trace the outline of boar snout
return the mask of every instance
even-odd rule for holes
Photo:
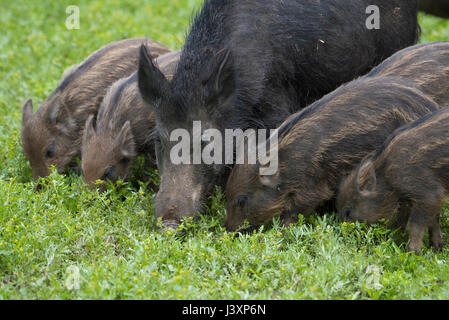
[[[204,210],[202,203],[206,201],[211,190],[205,190],[199,178],[201,172],[196,170],[194,165],[164,165],[164,173],[161,177],[161,181],[159,189],[154,202],[155,217],[162,220],[162,222],[167,221],[168,225],[174,226],[174,221],[178,226],[184,218],[195,217]]]
[[[177,229],[183,217],[187,217],[186,218],[194,216],[199,211],[199,203],[190,198],[177,198],[178,194],[177,192],[173,192],[173,197],[167,195],[167,192],[159,192],[155,200],[155,214],[156,218],[161,218],[163,226],[172,229]]]
[[[224,225],[227,231],[230,232],[234,232],[239,228],[240,224],[238,223],[233,223],[232,220],[228,219],[226,219],[224,223]]]
[[[165,220],[163,221],[162,222],[162,227],[166,229],[176,230],[178,228],[179,224],[180,223],[174,220]]]
[[[33,179],[34,181],[38,181],[40,177],[44,178],[49,176],[51,173],[51,171],[45,168],[45,169],[37,171],[38,170],[34,171],[33,169]]]
[[[181,221],[181,217],[184,216],[191,216],[188,213],[187,206],[182,204],[177,201],[173,201],[172,199],[168,199],[160,200],[160,198],[156,200],[155,211],[156,217],[162,219],[162,226],[172,229],[177,229],[177,228]]]
[[[235,232],[243,234],[247,234],[252,232],[258,229],[259,227],[258,225],[244,224],[248,221],[232,218],[232,219],[227,217],[225,220],[224,225],[226,229],[227,232]]]

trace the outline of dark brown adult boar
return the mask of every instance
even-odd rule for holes
[[[449,41],[442,41],[440,42],[432,42],[409,47],[398,52],[383,62],[366,75],[369,77],[375,77],[388,76],[405,78],[412,81],[426,94],[434,99],[437,104],[441,107],[449,105]]]
[[[152,48],[151,54],[153,58],[171,51],[156,42],[146,39],[128,39],[109,44],[93,53],[82,63],[72,67],[67,70],[55,91],[50,95],[34,113],[31,99],[25,103],[22,113],[22,144],[25,157],[30,161],[34,178],[49,176],[51,166],[54,165],[61,174],[67,167],[74,165],[75,158],[80,155],[80,150],[84,125],[89,115],[95,115],[108,88],[116,81],[131,74],[137,70],[139,55],[139,48],[143,43]]]
[[[273,175],[260,175],[261,165],[235,165],[226,188],[227,204],[227,216],[225,224],[228,230],[234,231],[247,220],[254,226],[266,223],[276,216],[282,216],[286,224],[295,221],[299,213],[306,215],[310,214],[321,204],[335,197],[340,180],[346,175],[370,152],[379,148],[388,136],[397,128],[437,109],[438,105],[430,98],[423,94],[412,82],[399,78],[384,77],[374,78],[364,77],[349,83],[341,87],[300,112],[288,118],[278,129],[278,171]]]
[[[422,118],[399,129],[388,138],[378,151],[367,156],[361,163],[342,183],[339,192],[337,203],[339,214],[342,219],[353,221],[357,220],[373,223],[382,218],[397,221],[403,221],[409,224],[409,241],[408,249],[418,254],[421,248],[424,234],[428,227],[430,244],[439,250],[443,244],[440,227],[440,213],[445,202],[445,197],[449,192],[449,106]]]
[[[93,115],[89,116],[85,126],[82,147],[82,172],[84,182],[94,189],[96,180],[104,181],[100,186],[100,191],[104,190],[106,181],[116,181],[119,177],[125,179],[128,175],[130,166],[137,155],[142,154],[146,157],[145,168],[155,168],[154,143],[150,133],[154,130],[155,122],[153,110],[155,102],[151,105],[145,102],[140,95],[137,82],[137,73],[114,83],[108,91],[99,109],[95,125]],[[158,57],[155,62],[167,79],[172,79],[181,51],[176,51]]]
[[[192,159],[181,164],[174,164],[170,155],[177,142],[169,139],[175,130],[186,130],[194,140],[198,140],[192,127],[193,121],[201,121],[202,130],[215,129],[223,133],[227,129],[275,128],[291,114],[304,107],[341,85],[365,73],[395,52],[416,43],[419,33],[417,18],[417,0],[291,0],[287,1],[271,0],[205,0],[201,9],[194,18],[173,80],[168,84],[160,72],[144,54],[139,72],[139,87],[143,97],[149,101],[160,99],[160,103],[155,110],[156,122],[155,144],[159,154],[158,167],[161,177],[160,188],[155,200],[155,214],[166,226],[176,226],[183,217],[189,217],[204,211],[203,203],[207,202],[216,185],[224,188],[232,166],[223,160],[208,164]],[[379,30],[371,23],[378,12],[380,20]],[[196,142],[191,144],[190,155],[194,154]]]

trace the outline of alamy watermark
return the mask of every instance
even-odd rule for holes
[[[366,20],[365,24],[367,29],[369,30],[373,30],[374,29],[379,30],[380,28],[380,10],[378,6],[374,5],[371,5],[366,8],[366,14],[369,14],[369,16]]]
[[[76,29],[80,29],[80,10],[78,6],[74,5],[66,6],[66,11],[67,17],[65,23],[67,29],[71,30]],[[380,29],[380,8],[376,5],[371,5],[367,7],[365,12],[369,15],[365,23],[367,29],[371,30],[376,29],[376,30]]]
[[[79,268],[74,265],[72,265],[66,268],[66,274],[67,276],[64,282],[65,285],[68,290],[79,290],[80,288],[81,277]]]
[[[193,164],[224,164],[228,165],[235,164],[254,164],[258,163],[261,165],[260,170],[260,175],[273,175],[277,172],[278,166],[278,130],[270,130],[270,136],[267,141],[267,129],[248,129],[244,131],[240,129],[228,129],[224,130],[224,139],[222,132],[217,129],[210,129],[202,130],[201,121],[193,121],[191,134],[187,129],[176,129],[171,132],[170,137],[170,142],[177,142],[170,150],[170,159],[173,164],[177,165],[184,164],[188,165]]]
[[[76,29],[80,29],[80,10],[78,6],[74,5],[71,5],[66,8],[66,14],[68,15],[65,22],[66,28],[70,30]]]

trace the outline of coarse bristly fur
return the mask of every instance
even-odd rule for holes
[[[139,87],[143,97],[150,102],[161,98],[160,106],[155,110],[157,138],[161,156],[161,185],[155,201],[155,215],[168,223],[176,224],[184,217],[191,216],[202,209],[201,202],[206,201],[215,186],[224,187],[230,172],[228,165],[172,165],[170,158],[170,149],[175,144],[168,139],[174,129],[184,129],[192,132],[192,121],[201,121],[203,129],[215,128],[223,132],[225,129],[276,128],[287,116],[333,90],[341,84],[367,72],[374,66],[395,52],[416,42],[419,32],[417,21],[417,1],[403,0],[386,1],[382,0],[318,0],[279,1],[275,0],[206,0],[200,12],[195,16],[172,82],[168,83],[158,69],[143,54],[139,74]],[[378,5],[382,19],[382,30],[369,30],[366,26],[366,7],[373,4]],[[180,185],[179,180],[189,182]]]
[[[354,221],[358,220],[373,223],[382,218],[390,219],[394,222],[393,226],[405,228],[409,223],[409,250],[419,254],[425,229],[429,228],[429,241],[438,250],[443,246],[440,227],[440,213],[446,197],[449,191],[449,106],[439,110],[400,128],[391,135],[377,151],[367,156],[361,163],[341,184],[338,196],[338,206],[339,214],[342,219]]]
[[[335,197],[340,180],[347,174],[370,152],[378,148],[393,131],[400,126],[413,121],[438,108],[437,104],[429,97],[425,95],[411,82],[400,78],[384,77],[364,77],[346,84],[310,106],[300,113],[289,118],[279,127],[278,172],[272,176],[259,176],[259,165],[235,165],[227,186],[227,214],[226,225],[229,230],[236,230],[247,218],[252,225],[259,225],[269,221],[273,217],[282,215],[287,222],[294,221],[299,213],[310,214],[322,203]]]
[[[143,44],[149,45],[152,49],[152,56],[156,57],[163,53],[169,52],[169,50],[156,42],[146,39],[128,39],[109,44],[93,53],[82,63],[69,69],[64,75],[58,86],[34,113],[31,99],[25,103],[22,113],[22,142],[24,154],[29,161],[33,170],[34,179],[50,174],[50,168],[53,164],[59,172],[64,172],[67,167],[72,164],[74,160],[80,153],[82,130],[89,115],[95,115],[103,98],[111,84],[123,77],[128,76],[137,70],[139,54],[139,47]]]
[[[449,105],[449,75],[449,41],[440,41],[411,46],[399,51],[384,61],[369,72],[365,77],[398,77],[412,81],[414,85],[431,98],[441,107]],[[315,109],[313,108],[306,108],[303,112],[299,112],[289,118],[289,121],[284,122],[278,131],[279,135],[289,131],[295,124]],[[315,108],[319,105],[314,104]]]
[[[154,144],[150,137],[155,125],[153,109],[156,101],[152,104],[143,101],[137,86],[137,72],[130,76],[122,79],[113,84],[105,96],[98,111],[95,124],[93,116],[89,117],[85,125],[82,147],[82,170],[84,182],[93,188],[97,180],[110,181],[115,182],[119,177],[125,179],[128,175],[130,166],[137,155],[142,154],[146,157],[146,167],[155,169]],[[180,51],[176,51],[159,56],[155,61],[167,79],[171,79],[179,59]],[[102,191],[105,186],[103,182],[100,187]]]
[[[415,45],[399,51],[372,70],[367,76],[372,77],[391,76],[404,78],[410,80],[426,94],[433,98],[441,107],[449,105],[449,41],[438,41]]]
[[[420,0],[419,3],[419,9],[422,11],[441,17],[445,18],[449,18],[449,1],[445,0]]]

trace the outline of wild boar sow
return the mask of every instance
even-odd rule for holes
[[[50,175],[50,168],[53,164],[59,172],[63,172],[68,166],[73,164],[75,157],[79,156],[84,125],[89,115],[95,115],[108,88],[116,81],[131,74],[137,70],[139,54],[139,47],[143,44],[148,44],[152,49],[152,58],[170,51],[156,42],[145,39],[130,39],[112,43],[91,54],[84,62],[67,70],[57,88],[43,103],[34,114],[32,101],[28,100],[23,107],[22,116],[22,142],[24,154],[31,164],[34,178]]]
[[[193,138],[192,121],[200,121],[203,129],[215,129],[222,133],[227,129],[269,128],[274,129],[289,115],[338,87],[339,85],[367,72],[374,66],[395,52],[416,42],[419,32],[416,0],[321,0],[293,0],[289,1],[267,0],[206,0],[200,12],[195,16],[172,82],[168,83],[160,71],[143,52],[139,72],[139,87],[144,99],[150,101],[161,100],[155,111],[157,127],[155,138],[158,165],[161,175],[161,185],[155,201],[156,216],[161,218],[166,225],[174,226],[185,216],[191,216],[202,209],[201,203],[207,200],[216,185],[224,187],[232,166],[224,164],[225,160],[211,164],[200,163],[194,165],[188,162],[176,165],[171,161],[170,152],[177,142],[170,139],[171,133],[178,129],[187,131]],[[377,5],[381,20],[381,29],[366,27],[371,13],[367,15],[367,7]],[[192,145],[190,154],[194,153]]]
[[[99,109],[95,126],[92,114],[86,122],[82,146],[82,170],[84,182],[93,188],[97,180],[108,181],[116,181],[119,177],[126,178],[131,164],[138,154],[144,154],[146,161],[146,167],[155,167],[154,146],[153,141],[150,137],[155,125],[153,110],[156,100],[151,104],[144,102],[139,92],[137,84],[137,73],[133,73],[130,77],[122,79],[113,84],[107,93]],[[172,79],[180,54],[180,50],[157,57],[155,61],[167,79]],[[104,190],[104,182],[99,189]]]
[[[371,78],[365,77],[347,84],[321,99],[302,111],[288,118],[278,129],[278,169],[275,175],[260,175],[259,165],[235,165],[226,188],[227,204],[227,216],[225,224],[228,230],[235,231],[246,219],[253,225],[259,225],[267,222],[276,216],[282,216],[286,223],[294,221],[299,213],[310,214],[323,202],[332,199],[336,194],[338,184],[344,175],[349,173],[368,153],[378,148],[393,131],[400,126],[413,121],[438,108],[435,102],[420,91],[411,82],[398,78]]]
[[[440,227],[440,213],[449,189],[449,106],[422,118],[399,129],[389,137],[378,151],[366,157],[362,162],[343,182],[340,188],[337,203],[339,214],[342,219],[354,221],[358,220],[372,223],[383,218],[409,223],[409,250],[419,254],[424,233],[428,227],[430,243],[438,250],[443,246]]]

